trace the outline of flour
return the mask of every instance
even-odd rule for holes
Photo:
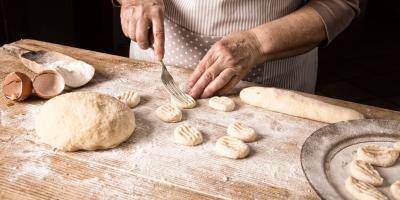
[[[36,179],[40,181],[49,176],[53,176],[54,174],[49,165],[48,157],[54,155],[54,152],[46,150],[36,146],[35,146],[29,150],[19,149],[13,152],[13,155],[23,160],[17,164],[19,165],[12,167],[14,173],[10,173],[7,179],[11,182],[17,181],[21,176],[32,176]],[[24,141],[29,141],[30,138],[29,135],[25,135],[15,138],[14,144],[18,144]]]
[[[8,177],[8,181],[13,182],[17,180],[20,176],[28,175],[33,175],[37,180],[41,180],[45,177],[51,174],[51,171],[46,164],[39,164],[31,162],[23,162],[22,164],[21,162],[22,168],[18,169],[17,168],[18,172]]]
[[[53,170],[51,158],[56,155],[56,153],[45,149],[39,146],[30,144],[24,146],[29,146],[30,151],[20,148],[13,152],[13,156],[17,157],[21,160],[15,166],[9,167],[10,173],[4,178],[12,184],[17,184],[22,179],[32,178],[39,182],[46,181],[50,181],[58,184],[62,186],[69,186],[81,188],[90,188],[86,194],[93,197],[105,199],[113,199],[118,194],[113,190],[106,190],[106,185],[104,185],[99,177],[95,177],[84,179],[77,179],[71,178],[67,179],[57,171]],[[22,135],[14,138],[14,144],[19,144],[30,140],[32,138],[28,135]],[[109,174],[105,174],[104,179],[113,179]],[[68,163],[66,167],[71,167]]]
[[[62,54],[55,52],[51,52],[30,53],[22,57],[26,58],[25,62],[30,63],[26,66],[36,73],[40,73],[44,70],[54,70],[61,74],[64,79],[67,86],[75,88],[81,86],[85,84],[91,80],[94,74],[95,70],[92,66],[84,62]]]
[[[202,132],[204,139],[204,143],[194,147],[187,147],[173,143],[173,130],[182,123],[168,124],[157,119],[154,110],[159,106],[170,101],[169,95],[160,81],[161,68],[156,67],[140,71],[134,69],[130,71],[122,70],[130,66],[116,65],[110,77],[96,76],[93,81],[97,84],[89,84],[78,91],[87,90],[101,92],[115,96],[123,92],[131,90],[137,91],[143,98],[143,102],[133,109],[136,119],[137,127],[134,133],[127,141],[112,149],[100,151],[84,151],[73,153],[62,153],[68,157],[86,162],[91,169],[103,165],[158,182],[162,182],[196,191],[202,191],[206,188],[208,193],[225,198],[234,198],[233,194],[237,194],[241,183],[250,183],[256,185],[259,190],[273,186],[295,191],[307,191],[309,187],[302,174],[299,156],[301,146],[307,136],[325,124],[266,111],[262,112],[257,108],[243,104],[237,97],[232,98],[238,107],[229,113],[215,111],[208,107],[207,100],[198,100],[198,106],[193,109],[183,111],[184,122],[194,126]],[[216,139],[226,134],[226,126],[238,120],[255,129],[259,137],[256,142],[248,143],[251,149],[249,157],[239,161],[235,161],[217,156],[214,150]],[[107,197],[115,195],[114,190],[101,183],[105,180],[112,180],[123,187],[124,191],[134,192],[137,188],[130,182],[132,177],[122,177],[109,171],[81,181],[77,179],[67,179],[50,171],[48,175],[39,177],[54,177],[54,181],[59,181],[61,185],[72,185],[82,187],[93,187],[90,191],[94,197]],[[30,130],[31,136],[24,136],[25,139],[34,140],[32,126],[34,113],[38,110],[38,106],[28,106],[27,114],[18,118],[27,124],[17,123],[15,119],[11,119],[12,112],[2,116],[7,126],[15,125],[18,129]],[[183,76],[184,70],[170,70],[180,87],[184,87],[187,76]],[[248,195],[250,191],[241,191],[244,196]],[[36,144],[31,144],[40,148],[45,148]],[[213,183],[212,189],[208,186]]]
[[[16,113],[15,113],[13,109],[9,109],[0,113],[1,120],[0,121],[2,126],[9,127],[11,127],[24,130],[25,131],[30,132],[34,131],[34,118],[39,111],[40,106],[38,105],[32,105],[30,104],[25,106],[25,108],[24,112]]]
[[[55,65],[54,69],[62,75],[65,81],[65,84],[70,87],[79,87],[84,85],[90,81],[94,75],[95,69],[90,65],[81,61],[75,60],[74,61],[61,63],[55,63]]]

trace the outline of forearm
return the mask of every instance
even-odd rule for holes
[[[327,39],[327,35],[325,31],[324,24],[320,16],[312,7],[305,6],[300,9],[284,17],[267,23],[250,30],[250,31],[254,33],[259,42],[262,56],[260,62],[288,57],[300,54],[310,50],[315,47],[323,41]]]

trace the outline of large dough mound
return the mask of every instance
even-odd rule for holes
[[[311,98],[302,95],[292,91],[282,89],[263,87],[251,87],[243,89],[240,93],[240,97],[242,101],[250,105],[264,108],[269,110],[303,118],[329,123],[334,123],[342,121],[360,119],[365,118],[362,114],[354,110],[347,108],[330,104]]]
[[[46,102],[42,107],[35,121],[35,129],[42,142],[60,150],[67,151],[106,149],[114,147],[118,145],[130,137],[136,127],[134,114],[126,105],[115,98],[109,95],[91,92],[75,92],[62,95],[54,98]]]

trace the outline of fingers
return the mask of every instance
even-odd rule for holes
[[[161,15],[160,17],[160,15],[155,18],[153,18],[152,22],[153,28],[153,32],[154,44],[153,44],[156,57],[157,60],[162,60],[164,56],[164,46],[165,38],[164,29],[163,16]]]
[[[208,68],[213,64],[212,55],[212,50],[211,48],[199,63],[197,67],[196,67],[194,71],[190,76],[188,81],[189,85],[189,88],[191,88],[194,86],[201,76],[206,70]]]
[[[211,82],[223,71],[223,67],[220,66],[218,62],[215,62],[211,67],[204,72],[193,87],[190,92],[190,95],[194,98],[198,98],[202,95],[204,90],[209,84]]]
[[[132,41],[136,42],[136,23],[137,21],[134,15],[134,8],[132,7],[128,7],[126,13],[127,11],[126,18],[126,19],[128,23],[127,32],[128,30],[128,36]]]
[[[126,20],[125,13],[128,11],[124,10],[125,9],[121,7],[120,19],[121,21],[121,26],[123,33],[127,38],[128,36],[128,31],[127,29],[128,25],[128,21]]]
[[[123,1],[121,8],[121,22],[122,30],[127,37],[136,42],[137,42],[139,47],[143,49],[148,49],[152,45],[154,40],[154,46],[157,59],[162,59],[164,55],[164,42],[165,38],[164,33],[164,26],[163,21],[164,9],[163,0],[157,0],[147,1]]]
[[[136,42],[136,28],[137,24],[136,19],[132,18],[131,18],[128,23],[128,36],[132,41]]]
[[[150,45],[149,38],[149,30],[151,26],[151,23],[149,19],[147,18],[141,18],[137,21],[136,30],[136,40],[140,48],[144,49],[148,49]]]
[[[123,6],[121,8],[120,21],[121,19],[121,27],[123,32],[125,36],[130,38],[130,29],[129,31],[130,25],[130,19],[133,19],[133,17],[131,17],[133,12],[131,11],[134,9],[129,7]],[[136,23],[134,23],[134,26],[136,26]]]
[[[231,81],[234,76],[235,78],[236,72],[233,68],[227,68],[219,74],[217,78],[210,83],[204,90],[203,95],[202,93],[201,98],[206,98],[210,97],[219,90],[221,89]]]
[[[217,92],[217,94],[221,95],[225,95],[226,94],[230,91],[240,82],[241,78],[239,76],[235,75],[224,87]]]

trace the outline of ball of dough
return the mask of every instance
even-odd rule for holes
[[[140,97],[138,93],[133,91],[128,91],[123,93],[118,96],[117,95],[117,99],[126,104],[128,107],[132,108],[136,107],[139,103],[140,101]]]
[[[370,164],[360,160],[355,160],[351,162],[350,167],[350,172],[353,177],[357,179],[366,183],[368,183],[375,186],[379,186],[383,184],[383,179],[377,170]]]
[[[134,113],[126,105],[109,95],[92,92],[75,92],[61,95],[54,98],[46,102],[42,107],[35,121],[35,128],[37,134],[43,142],[63,151],[92,150],[113,148],[129,138],[136,127]]]
[[[186,94],[184,95],[188,98],[185,99],[188,101],[182,102],[174,97],[175,96],[171,96],[171,104],[175,105],[182,109],[187,109],[194,108],[196,105],[196,100],[193,99],[190,95]]]
[[[218,155],[234,159],[239,159],[244,158],[249,154],[250,150],[249,146],[242,141],[236,138],[228,136],[223,136],[217,140],[215,150]]]
[[[179,144],[182,144],[188,146],[194,146],[202,143],[203,142],[203,138],[201,132],[197,129],[194,127],[190,125],[180,125],[174,130],[174,134],[175,142]]]
[[[173,123],[178,122],[182,120],[182,114],[181,110],[177,107],[173,105],[167,104],[168,105],[163,105],[157,108],[156,111],[156,115],[162,120],[166,122]]]
[[[345,186],[346,190],[356,199],[363,200],[387,200],[388,198],[376,188],[372,185],[358,180],[350,176],[346,179]]]
[[[368,145],[366,146],[360,147],[357,151],[357,158],[358,160],[362,160],[375,166],[388,167],[392,166],[396,161],[399,155],[399,152],[392,148],[384,147],[377,145]]]
[[[252,142],[256,140],[257,136],[254,129],[240,122],[235,122],[231,124],[230,124],[227,129],[227,133],[229,136],[237,138],[245,142]]]
[[[235,106],[235,104],[233,100],[227,97],[213,97],[209,99],[209,106],[214,109],[227,112],[232,111],[234,110]]]
[[[395,200],[400,200],[400,181],[397,181],[391,185],[390,190]]]

